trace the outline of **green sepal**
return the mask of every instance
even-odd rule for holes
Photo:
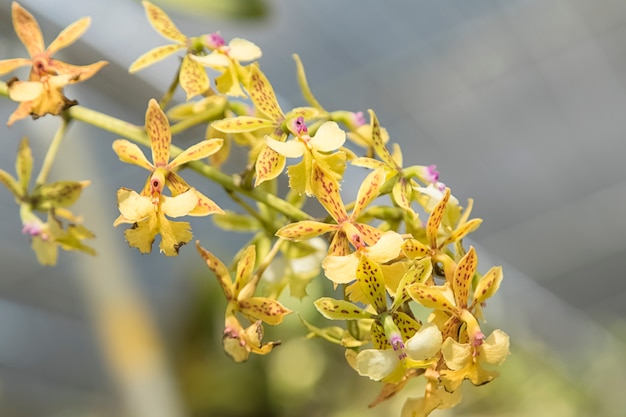
[[[75,181],[58,181],[49,184],[45,184],[35,189],[32,196],[33,201],[38,209],[48,209],[62,207],[68,207],[75,203],[80,196],[82,189],[88,185],[89,181],[83,181],[79,182]]]

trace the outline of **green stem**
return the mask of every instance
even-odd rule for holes
[[[184,131],[196,125],[223,117],[227,102],[224,101],[223,105],[215,107],[210,108],[187,118],[178,123],[171,126],[171,132],[173,136]]]
[[[37,186],[43,185],[46,181],[49,173],[59,149],[68,127],[72,120],[64,116],[63,115],[61,124],[57,130],[48,149],[35,184]]]
[[[161,99],[159,103],[160,108],[163,109],[165,108],[173,96],[179,84],[180,69],[182,65],[183,64],[181,64],[178,69],[171,84],[168,89],[168,90]]]

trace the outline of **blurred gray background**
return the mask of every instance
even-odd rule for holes
[[[504,286],[486,310],[490,325],[503,327],[520,346],[539,346],[561,358],[563,374],[576,379],[577,368],[608,346],[624,346],[607,329],[626,314],[624,272],[626,265],[626,144],[626,2],[619,0],[445,0],[415,1],[273,0],[265,16],[254,20],[229,20],[210,15],[167,10],[185,35],[194,36],[219,30],[225,39],[242,36],[263,48],[262,67],[286,107],[303,105],[291,53],[298,53],[304,63],[312,91],[326,108],[362,111],[373,108],[393,140],[403,146],[405,164],[437,164],[441,177],[461,202],[475,198],[474,215],[485,220],[470,242],[478,247],[481,272],[498,263],[505,266]],[[97,259],[63,252],[55,269],[38,266],[20,227],[18,211],[8,190],[0,190],[0,407],[2,416],[74,415],[109,404],[114,396],[91,328],[84,282],[125,276],[145,295],[165,340],[175,331],[192,287],[185,272],[201,266],[192,246],[183,248],[181,259],[168,260],[156,253],[142,256],[126,247],[121,230],[111,228],[117,214],[114,193],[121,186],[139,189],[145,180],[145,171],[120,163],[110,149],[114,135],[77,123],[72,126],[51,177],[93,180],[78,204],[88,226],[97,232]],[[177,63],[173,57],[132,76],[125,71],[133,60],[148,49],[168,43],[149,26],[139,1],[21,0],[21,4],[38,18],[48,44],[65,25],[83,16],[92,15],[92,26],[80,41],[58,55],[69,63],[86,64],[105,58],[111,64],[83,86],[67,88],[67,95],[84,105],[142,125],[147,102],[167,88]],[[29,136],[39,164],[57,124],[48,117],[35,122],[19,121],[10,129],[0,122],[0,168],[13,173],[15,152],[20,136]],[[9,0],[0,0],[0,58],[26,55],[12,29]],[[229,249],[209,220],[192,220],[195,236],[220,253],[235,250],[246,238],[235,236]],[[202,128],[175,139],[183,146],[203,136]],[[16,104],[0,99],[0,121],[6,120]],[[222,190],[204,184],[204,191],[220,202]],[[201,183],[194,173],[185,173],[189,182]]]

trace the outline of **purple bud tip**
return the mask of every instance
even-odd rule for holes
[[[211,49],[217,49],[225,45],[225,43],[224,39],[220,36],[218,32],[216,32],[205,36],[207,37],[205,41],[207,46]]]
[[[41,235],[42,233],[42,229],[40,225],[36,223],[27,223],[25,224],[24,224],[22,229],[22,233],[28,235],[32,237]]]
[[[432,183],[437,183],[437,182],[439,178],[439,173],[436,168],[436,165],[433,164],[426,167],[425,179],[429,182]]]
[[[364,113],[361,111],[357,112],[355,112],[352,114],[353,118],[353,123],[358,127],[362,126],[366,124],[366,119],[365,121]]]

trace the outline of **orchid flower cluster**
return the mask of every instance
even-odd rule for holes
[[[41,264],[56,264],[58,248],[96,254],[83,240],[94,236],[69,209],[89,181],[47,181],[47,174],[68,122],[80,120],[125,136],[111,145],[120,160],[149,171],[143,189],[120,188],[116,195],[120,214],[113,226],[128,224],[124,234],[129,245],[143,253],[150,253],[157,238],[163,255],[174,256],[193,238],[190,222],[171,220],[187,216],[212,216],[216,224],[226,230],[253,233],[250,243],[237,254],[230,268],[197,240],[195,248],[220,285],[227,301],[223,342],[226,353],[237,362],[247,361],[251,354],[267,355],[281,342],[263,340],[265,325],[278,325],[292,312],[277,300],[287,287],[294,297],[304,298],[307,286],[313,279],[329,281],[329,289],[339,297],[321,297],[313,303],[324,318],[344,324],[318,327],[302,319],[307,337],[321,337],[344,348],[347,363],[359,374],[384,384],[372,406],[400,392],[411,379],[423,376],[426,382],[423,395],[405,400],[402,416],[427,416],[434,410],[454,407],[460,400],[463,380],[479,386],[497,377],[496,367],[509,355],[509,337],[500,329],[487,335],[480,329],[485,303],[498,290],[503,274],[499,266],[480,274],[476,249],[463,246],[463,239],[478,228],[482,220],[471,217],[472,199],[464,208],[441,181],[434,165],[404,166],[400,147],[392,142],[372,109],[367,119],[362,112],[326,110],[311,93],[301,60],[294,54],[299,82],[307,105],[284,111],[258,61],[262,50],[250,41],[236,38],[227,42],[216,32],[191,38],[183,34],[161,8],[143,0],[148,21],[160,35],[173,43],[147,51],[129,66],[131,74],[178,52],[184,53],[174,80],[160,101],[149,100],[143,129],[81,107],[64,95],[63,87],[90,79],[107,64],[103,61],[85,66],[70,65],[52,58],[55,52],[74,43],[91,24],[88,17],[71,24],[46,48],[36,18],[14,1],[11,14],[16,32],[30,57],[0,60],[0,76],[23,66],[31,67],[28,80],[10,79],[4,87],[4,94],[20,104],[8,120],[8,126],[30,115],[34,119],[48,114],[60,116],[63,124],[55,136],[33,189],[28,191],[33,162],[27,138],[20,143],[16,163],[16,178],[0,169],[0,181],[12,192],[19,206],[23,228]],[[178,174],[188,167],[224,187],[228,196],[241,207],[241,212],[225,210]],[[361,167],[366,173],[353,202],[345,203],[340,190],[348,166]],[[183,151],[172,144],[172,135],[196,124],[206,124],[206,137]],[[236,146],[248,151],[244,167],[235,176],[222,173],[221,166],[232,163],[229,152]],[[308,200],[317,201],[328,214],[317,219],[302,209]],[[169,104],[178,86],[185,91],[187,102],[173,106]],[[285,170],[289,179],[288,190],[282,193],[278,181]],[[138,144],[151,148],[150,161]]]

